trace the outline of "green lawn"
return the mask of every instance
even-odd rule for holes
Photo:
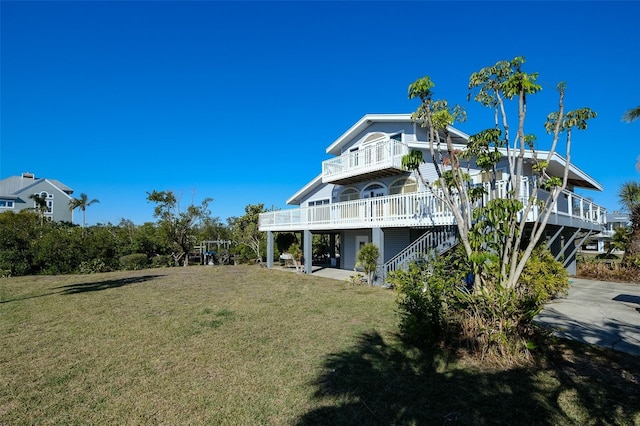
[[[548,352],[538,354],[536,367],[503,369],[493,368],[465,359],[403,348],[398,339],[394,291],[252,266],[194,266],[92,275],[16,277],[0,279],[0,425],[29,424],[277,424],[546,424],[640,424],[640,358],[558,341]]]

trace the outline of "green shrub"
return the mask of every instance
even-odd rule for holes
[[[457,293],[467,290],[465,285],[466,271],[470,269],[464,263],[458,251],[454,250],[451,254],[444,256],[427,256],[418,262],[412,262],[406,270],[399,270],[392,272],[386,279],[396,288],[400,319],[400,328],[404,339],[414,344],[421,345],[428,343],[434,343],[447,340],[449,334],[456,334],[457,327],[454,320],[454,312],[458,303]]]
[[[95,273],[108,272],[111,270],[102,259],[95,259],[81,262],[78,272],[81,274],[91,274]]]
[[[173,259],[172,259],[171,255],[157,255],[153,257],[152,256],[150,263],[152,268],[153,267],[170,267],[174,265]]]
[[[137,270],[146,268],[149,264],[148,259],[146,254],[142,253],[136,253],[127,255],[120,257],[120,264],[122,269],[129,270]]]
[[[367,243],[358,251],[357,256],[357,260],[356,267],[361,267],[364,272],[367,279],[367,284],[372,285],[375,278],[375,273],[378,267],[379,251],[378,247],[372,243]]]
[[[300,261],[300,260],[302,256],[302,251],[298,243],[292,243],[287,250],[288,253],[292,255],[295,261]]]
[[[518,289],[523,296],[532,298],[531,302],[540,310],[544,304],[560,294],[566,294],[569,288],[568,274],[561,262],[555,260],[549,249],[542,245],[535,248],[527,262],[519,281]]]
[[[468,284],[470,267],[460,246],[451,253],[433,258],[429,257],[419,264],[414,263],[406,270],[393,272],[388,279],[398,289],[398,304],[401,322],[400,326],[405,340],[414,343],[444,343],[458,349],[465,349],[485,359],[491,359],[499,363],[510,364],[518,363],[529,358],[530,341],[534,336],[533,319],[547,301],[568,289],[568,275],[561,263],[556,261],[545,247],[536,248],[527,263],[517,288],[504,288],[494,281],[486,280],[484,286],[471,289]]]

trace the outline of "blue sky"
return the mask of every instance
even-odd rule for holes
[[[0,93],[1,99],[0,174],[2,178],[27,172],[58,180],[100,202],[87,209],[87,223],[118,223],[123,217],[139,224],[153,220],[153,205],[146,201],[147,191],[174,190],[186,203],[212,197],[211,214],[222,219],[243,214],[245,205],[263,203],[268,208],[286,208],[287,198],[320,173],[326,147],[366,113],[411,113],[418,104],[407,99],[407,85],[426,74],[436,82],[436,96],[464,106],[470,118],[456,127],[470,135],[491,125],[491,112],[466,101],[469,74],[503,59],[525,56],[525,70],[539,73],[544,92],[529,99],[528,133],[537,133],[540,149],[550,146],[541,126],[547,113],[557,109],[556,83],[567,81],[566,108],[590,107],[599,114],[586,131],[573,135],[572,161],[602,184],[604,192],[581,191],[610,210],[618,208],[617,191],[622,182],[640,179],[634,165],[640,153],[640,121],[629,124],[620,119],[625,110],[640,105],[640,2],[430,2],[244,2],[126,2],[18,2],[0,1]]]

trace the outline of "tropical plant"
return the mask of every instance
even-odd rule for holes
[[[98,199],[89,200],[87,194],[81,193],[79,198],[74,198],[69,201],[69,210],[72,211],[77,208],[81,209],[82,215],[82,220],[83,236],[85,235],[84,231],[86,219],[86,208],[96,203],[100,203]]]
[[[630,214],[631,226],[627,243],[625,247],[625,251],[622,262],[623,266],[632,266],[636,264],[635,259],[639,258],[640,254],[640,183],[634,181],[630,181],[622,184],[619,190],[618,195],[619,201],[623,208]]]
[[[367,284],[372,285],[375,278],[375,273],[378,267],[378,263],[380,255],[379,249],[375,244],[371,243],[367,243],[358,251],[357,256],[357,260],[356,267],[361,267],[367,279]]]
[[[570,153],[573,129],[586,129],[588,120],[597,115],[587,108],[566,112],[564,106],[565,84],[559,84],[559,110],[548,115],[545,128],[551,135],[551,149],[540,159],[535,148],[536,136],[524,133],[528,97],[543,89],[537,82],[538,74],[522,71],[524,58],[517,57],[510,61],[501,61],[472,74],[469,81],[470,96],[482,105],[494,110],[493,126],[470,137],[465,148],[461,150],[454,145],[449,126],[466,118],[464,111],[458,106],[451,107],[447,101],[433,99],[433,83],[429,77],[420,78],[409,86],[408,93],[410,99],[417,98],[422,102],[413,114],[414,120],[427,128],[430,158],[423,160],[421,152],[413,151],[403,158],[403,166],[408,170],[415,171],[425,187],[454,215],[461,243],[473,267],[477,289],[487,284],[514,289],[531,253],[543,234],[548,220],[561,193],[567,186],[571,160]],[[565,152],[566,160],[562,176],[549,176],[547,168],[556,151],[560,137],[564,132],[566,140]],[[520,189],[525,183],[525,155],[531,156],[538,179],[529,179],[530,193],[537,194],[541,189],[549,192],[543,198],[531,197],[521,200]],[[491,178],[491,185],[488,190],[483,187],[472,187],[467,171],[472,162]],[[497,197],[497,164],[505,158],[509,175],[506,196]],[[518,110],[517,126],[509,126],[507,101],[516,101]],[[433,181],[428,181],[419,169],[424,161],[431,161],[437,175]],[[475,202],[489,192],[492,199],[479,209]],[[536,221],[530,224],[526,221],[534,209],[540,210]]]
[[[41,227],[44,223],[45,214],[48,212],[47,197],[36,193],[30,195],[29,198],[34,200],[34,207],[31,209],[36,211],[40,219]]]
[[[628,110],[623,114],[623,120],[627,122],[632,122],[640,118],[640,106],[635,107]]]

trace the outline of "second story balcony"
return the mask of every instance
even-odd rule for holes
[[[450,225],[456,224],[454,216],[443,203],[430,191],[425,191],[354,200],[330,204],[262,213],[259,218],[259,230],[264,231],[284,231],[348,229],[382,227],[424,227]],[[562,191],[549,219],[549,224],[601,231],[606,223],[606,209],[579,195],[569,191]],[[479,207],[494,198],[505,198],[508,190],[508,181],[501,181],[496,184],[496,191],[490,191],[486,183],[487,195],[477,201],[475,207]],[[531,195],[540,200],[545,200],[550,194],[540,189],[534,194],[528,179],[524,179],[519,193],[521,201],[525,204]],[[529,213],[526,220],[530,222],[538,219],[543,211],[537,204]]]
[[[337,157],[322,162],[322,182],[345,185],[364,180],[376,179],[381,177],[404,173],[401,164],[402,157],[409,152],[407,144],[397,140],[385,137],[367,143]]]

